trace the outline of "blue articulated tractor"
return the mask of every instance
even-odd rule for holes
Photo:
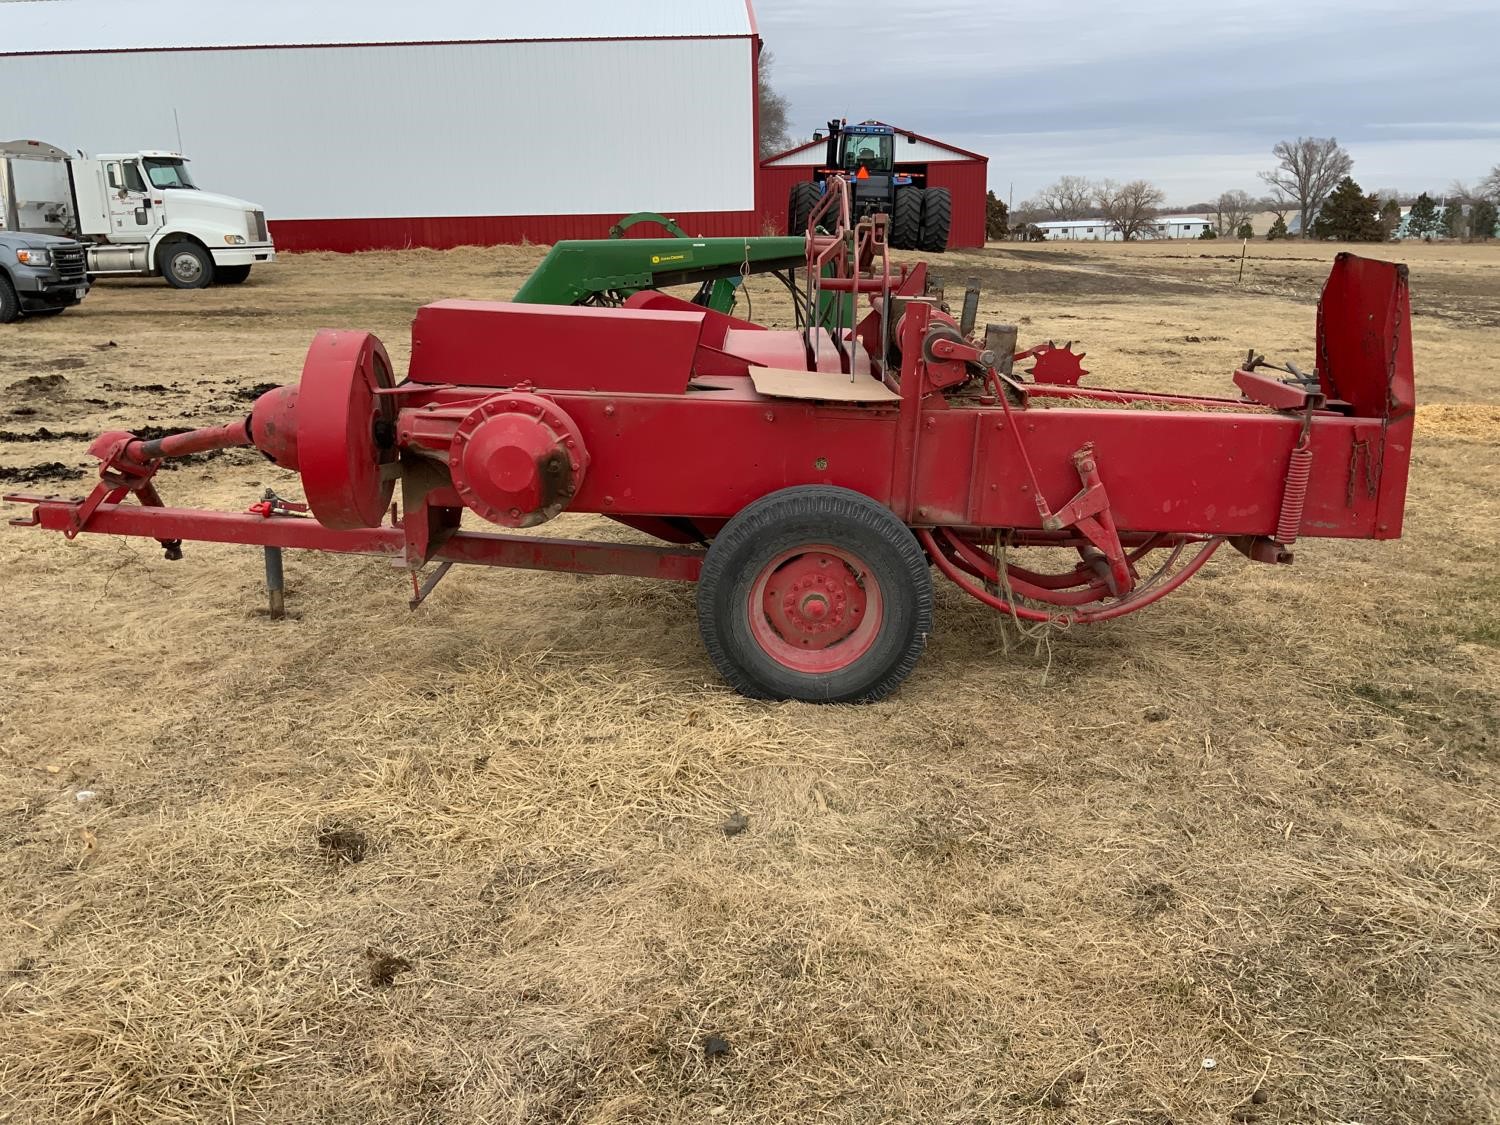
[[[952,210],[950,190],[925,186],[925,168],[897,160],[898,134],[894,127],[870,120],[853,126],[842,120],[831,120],[828,125],[826,160],[824,166],[816,168],[813,181],[795,184],[790,192],[788,210],[788,234],[804,234],[810,217],[822,195],[826,179],[833,174],[845,174],[853,189],[854,219],[879,212],[890,216],[889,244],[896,249],[940,253],[947,249]],[[902,135],[912,144],[918,139],[913,134]]]

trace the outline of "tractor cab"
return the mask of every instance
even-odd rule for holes
[[[870,175],[891,175],[894,171],[894,130],[884,126],[856,126],[837,134],[838,151],[836,160],[829,160],[830,165],[841,168],[854,179],[864,178]],[[855,130],[878,129],[878,132],[855,132]]]

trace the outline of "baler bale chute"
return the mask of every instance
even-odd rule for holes
[[[925,264],[895,266],[886,256],[888,216],[853,217],[847,182],[836,178],[810,217],[802,249],[804,308],[844,295],[859,301],[862,317],[779,332],[645,288],[613,308],[444,300],[417,312],[409,374],[398,383],[382,343],[367,332],[321,330],[310,347],[299,384],[266,392],[243,421],[152,441],[115,431],[94,441],[101,481],[86,499],[9,495],[32,511],[12,523],[55,531],[153,537],[175,558],[191,539],[305,549],[394,557],[410,570],[417,603],[453,563],[697,581],[700,630],[711,661],[733,687],[749,696],[824,701],[873,700],[893,690],[913,667],[932,629],[935,574],[992,608],[1028,621],[1101,622],[1139,610],[1181,586],[1226,543],[1257,563],[1288,563],[1299,537],[1394,539],[1401,532],[1414,406],[1407,278],[1403,267],[1339,254],[1319,303],[1315,374],[1278,378],[1255,356],[1232,374],[1240,396],[1219,398],[1085,388],[1071,350],[1017,347],[1015,327],[991,324],[976,332],[926,294]],[[174,455],[248,444],[301,478],[307,508],[271,497],[239,513],[166,507],[153,482],[158,468]],[[658,544],[589,541],[524,533],[563,512],[599,514],[654,537]],[[1062,563],[1045,569],[1015,561],[1016,549],[1045,548]],[[1030,379],[1013,366],[1019,354],[1037,361]]]

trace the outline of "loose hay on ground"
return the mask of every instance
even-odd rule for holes
[[[1500,921],[1494,905],[1500,654],[1495,345],[1476,319],[1418,317],[1419,436],[1406,538],[1396,544],[1304,542],[1295,568],[1260,568],[1228,555],[1161,607],[1107,626],[1056,634],[1047,653],[1003,640],[1004,622],[944,589],[929,653],[899,697],[865,708],[751,704],[718,685],[697,643],[690,588],[617,579],[455,571],[418,614],[405,612],[403,576],[372,560],[288,556],[292,621],[267,621],[253,553],[197,543],[173,566],[150,543],[6,535],[0,805],[0,1121],[532,1122],[729,1121],[1488,1122],[1500,1115]],[[410,310],[428,298],[508,295],[541,251],[509,250],[293,258],[229,293],[105,284],[68,318],[0,330],[27,347],[17,380],[69,356],[87,359],[0,396],[0,425],[17,432],[205,424],[239,412],[247,388],[294,378],[311,330],[332,322],[376,328],[403,366]],[[1094,383],[1220,394],[1243,347],[1307,361],[1322,246],[1251,262],[1252,293],[1231,286],[1225,263],[1151,247],[1006,247],[945,260],[950,287],[971,272],[990,286],[981,316],[1084,342]],[[1493,250],[1409,249],[1420,308],[1500,294]],[[264,463],[227,457],[173,474],[169,500],[235,508],[288,481]],[[0,443],[0,467],[87,464],[77,442]],[[591,519],[567,517],[566,532],[622,534]]]

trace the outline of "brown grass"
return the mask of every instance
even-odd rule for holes
[[[862,708],[752,704],[718,684],[697,642],[690,588],[620,579],[455,571],[418,613],[406,611],[402,574],[371,560],[289,556],[291,621],[266,620],[255,553],[196,543],[173,565],[150,543],[0,534],[6,638],[0,649],[0,1122],[471,1122],[1488,1122],[1500,1118],[1500,914],[1496,909],[1500,403],[1500,248],[1399,247],[1412,263],[1421,419],[1405,538],[1396,544],[1304,542],[1295,568],[1256,567],[1228,553],[1164,605],[1112,625],[1057,633],[1040,653],[980,607],[945,589],[929,653],[896,699]],[[347,323],[377,330],[404,367],[411,310],[438,296],[507,296],[540,253],[536,248],[290,258],[239,288],[184,295],[143,283],[106,284],[65,318],[0,329],[0,430],[81,432],[124,423],[200,424],[242,411],[238,390],[294,378],[313,328]],[[1329,249],[1258,244],[1243,289],[1222,247],[1005,247],[945,259],[948,286],[983,281],[986,318],[1022,321],[1024,339],[1078,339],[1094,384],[1218,392],[1246,347],[1311,365],[1313,302]],[[163,475],[169,501],[240,507],[269,484],[295,496],[295,483],[250,454],[232,453]],[[0,469],[84,466],[82,441],[0,442]],[[596,520],[565,516],[558,526],[594,534]]]

